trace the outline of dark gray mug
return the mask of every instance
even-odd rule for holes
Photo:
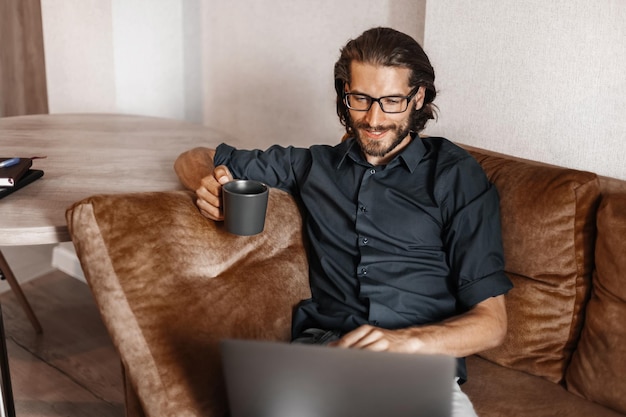
[[[227,231],[233,234],[245,236],[254,235],[263,231],[264,227],[269,191],[267,186],[259,181],[249,180],[234,180],[227,183],[222,186],[223,207],[225,227]]]

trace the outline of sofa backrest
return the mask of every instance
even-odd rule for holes
[[[583,321],[584,307],[590,291],[595,233],[595,215],[600,194],[597,176],[592,173],[551,166],[470,148],[470,152],[477,159],[500,193],[505,270],[515,286],[507,296],[507,309],[509,317],[509,331],[504,343],[497,348],[480,354],[485,358],[501,365],[543,377],[554,382],[561,382],[579,337]]]
[[[566,381],[568,390],[588,399],[626,414],[626,385],[623,380],[626,366],[626,297],[626,193],[604,195],[597,216],[598,237],[595,250],[596,268],[594,273],[592,294],[586,310],[586,322],[577,349],[567,370]]]

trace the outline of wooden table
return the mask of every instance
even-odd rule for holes
[[[33,168],[44,170],[44,177],[0,200],[0,246],[34,245],[55,243],[71,240],[65,218],[65,211],[72,203],[95,194],[174,190],[182,188],[173,170],[174,159],[182,152],[197,146],[215,146],[223,141],[238,144],[233,138],[202,126],[174,120],[127,115],[72,114],[68,115],[41,115],[0,118],[0,152],[2,156],[23,157],[47,156],[33,161]],[[5,277],[37,332],[41,332],[41,327],[0,250],[0,271]]]

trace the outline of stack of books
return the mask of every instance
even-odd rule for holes
[[[44,175],[42,170],[32,169],[32,158],[4,158],[0,157],[0,199],[27,185]]]

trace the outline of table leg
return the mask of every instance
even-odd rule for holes
[[[26,314],[29,320],[37,333],[42,333],[42,328],[30,305],[13,273],[0,249],[0,276],[4,276],[6,279],[16,297],[18,302]]]
[[[0,308],[0,371],[1,375],[0,384],[0,417],[16,417],[15,413],[14,400],[12,391],[11,378],[9,367],[4,328],[1,305]]]

